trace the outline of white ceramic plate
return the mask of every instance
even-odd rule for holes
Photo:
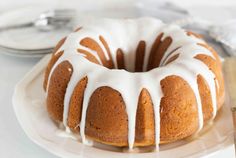
[[[160,152],[138,153],[126,153],[113,150],[106,150],[84,145],[80,142],[73,139],[58,136],[59,129],[51,120],[47,114],[45,102],[45,94],[42,87],[43,83],[43,76],[45,68],[51,56],[47,55],[18,83],[15,89],[13,100],[14,109],[18,120],[23,129],[29,138],[34,142],[46,150],[58,156],[66,158],[70,157],[73,158],[98,158],[96,157],[109,158],[111,157],[116,158],[128,158],[133,157],[137,158],[172,157],[175,155],[175,157],[198,157],[215,153],[228,147],[233,145],[233,136],[232,117],[227,101],[225,106],[223,107],[212,125],[206,127],[200,135],[193,139],[189,139],[166,145],[161,145]]]
[[[31,51],[44,49],[53,48],[60,39],[72,31],[70,30],[55,30],[47,32],[41,32],[36,29],[37,28],[31,27],[27,27],[25,28],[6,30],[0,31],[0,46],[5,47],[12,49],[25,50],[31,50]],[[16,9],[0,14],[0,27],[4,27],[13,25],[17,25],[26,23],[31,22],[38,18],[40,14],[46,11],[52,10],[52,8],[44,6],[29,6],[25,7]],[[20,50],[18,53],[21,54]]]

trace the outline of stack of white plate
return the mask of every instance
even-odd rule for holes
[[[63,37],[67,35],[71,30],[66,29],[62,29],[54,30],[46,32],[39,31],[36,27],[27,27],[23,28],[4,30],[0,30],[0,52],[5,53],[11,55],[25,57],[40,57],[51,52],[56,43]],[[38,18],[41,13],[49,10],[53,8],[46,7],[30,6],[32,7],[19,8],[15,10],[11,10],[11,11],[0,14],[0,28],[9,26],[14,25],[25,24],[23,23],[31,22]]]

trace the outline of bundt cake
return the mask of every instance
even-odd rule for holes
[[[90,140],[109,145],[132,148],[134,146],[148,146],[177,141],[192,135],[201,130],[204,124],[209,121],[214,119],[217,112],[224,102],[224,83],[221,68],[221,62],[216,52],[197,34],[185,30],[176,25],[168,25],[163,23],[159,20],[152,18],[141,18],[137,19],[105,19],[95,20],[88,22],[60,41],[56,47],[45,73],[44,88],[47,95],[46,101],[48,113],[53,120],[58,123],[62,123],[70,132],[80,134],[83,144]]]

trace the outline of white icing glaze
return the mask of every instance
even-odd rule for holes
[[[103,86],[107,86],[119,91],[125,103],[128,119],[128,139],[129,147],[132,148],[134,144],[135,136],[135,123],[138,100],[141,91],[144,87],[148,90],[153,102],[155,118],[155,130],[156,146],[158,147],[160,140],[160,103],[163,95],[160,83],[163,78],[173,75],[178,76],[185,80],[191,87],[196,97],[198,112],[199,127],[198,132],[203,127],[203,117],[201,101],[197,81],[197,76],[200,75],[204,78],[210,89],[213,106],[213,115],[212,119],[215,117],[217,109],[216,100],[216,84],[214,80],[215,76],[203,62],[194,58],[197,54],[205,54],[215,59],[211,52],[207,49],[197,44],[200,43],[204,43],[204,41],[195,37],[187,35],[185,31],[176,25],[164,25],[161,21],[151,18],[140,18],[135,20],[128,19],[116,20],[107,19],[101,20],[94,20],[86,25],[79,31],[70,34],[63,45],[58,51],[64,50],[63,54],[58,60],[52,69],[49,76],[49,80],[55,68],[63,61],[68,60],[73,67],[73,73],[67,87],[64,102],[63,124],[67,126],[68,109],[71,96],[76,85],[83,77],[87,76],[88,80],[88,83],[84,93],[84,97],[81,121],[79,125],[81,137],[83,142],[86,143],[85,131],[86,113],[90,97],[96,89]],[[128,71],[115,69],[108,69],[100,65],[97,65],[85,59],[83,55],[80,54],[76,51],[78,48],[86,50],[90,52],[101,62],[96,52],[89,49],[81,45],[80,42],[84,37],[89,37],[97,41],[106,54],[106,58],[110,59],[104,47],[99,39],[99,35],[102,35],[108,44],[115,67],[117,68],[116,57],[116,52],[118,48],[122,48],[125,59],[125,66]],[[134,71],[136,49],[139,41],[143,40],[146,44],[145,54],[143,70],[147,70],[147,63],[152,45],[157,36],[163,32],[164,34],[162,40],[166,37],[170,36],[172,39],[172,43],[165,53],[161,61],[161,66],[150,71],[138,73],[130,73]],[[178,53],[179,57],[173,62],[165,66],[166,61]],[[121,83],[119,80],[123,79]]]

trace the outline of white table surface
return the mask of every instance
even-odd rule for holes
[[[56,157],[51,154],[45,151],[36,145],[31,141],[27,137],[24,133],[16,119],[12,106],[11,98],[14,90],[14,87],[19,80],[37,63],[39,59],[22,58],[18,58],[1,54],[0,55],[0,102],[1,100],[0,109],[0,125],[1,123],[0,132],[0,157],[3,158],[33,158],[31,157],[38,158],[51,158]]]
[[[17,121],[12,107],[12,103],[11,99],[14,89],[14,87],[19,80],[39,61],[39,58],[21,58],[5,55],[0,51],[0,102],[1,100],[0,109],[0,125],[1,123],[0,132],[0,158],[37,158],[51,158],[56,157],[34,144],[24,133]],[[0,10],[2,11],[8,8],[13,8],[16,6],[21,6],[24,4],[23,1],[9,0],[0,0]],[[213,155],[208,157],[234,157],[234,148],[235,147],[231,146],[223,151]],[[190,0],[184,0],[184,5],[191,9],[194,14],[197,14],[196,11],[204,7],[200,7],[205,0],[194,1],[193,4],[198,6],[193,7],[189,2],[186,2]],[[205,3],[209,4],[214,3],[214,7],[216,10],[222,4],[222,0],[210,0]],[[234,4],[235,7],[230,6],[236,10],[236,0],[224,0],[225,3],[222,5],[230,4]],[[57,0],[49,1],[51,5],[59,4],[61,5],[63,1]],[[227,18],[231,18],[233,15],[225,11],[223,15],[218,13],[218,14]],[[32,1],[28,0],[24,0],[25,3],[33,3]],[[172,0],[178,3],[183,1]],[[205,7],[205,12],[208,11],[208,7]],[[214,15],[212,15],[214,21],[216,19]],[[42,0],[42,2],[47,2],[44,0]],[[199,14],[200,17],[204,15]]]

